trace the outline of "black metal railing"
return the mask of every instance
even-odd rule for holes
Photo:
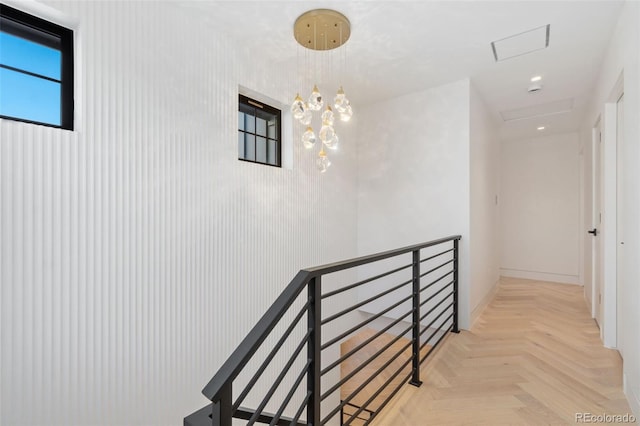
[[[420,365],[451,330],[458,333],[458,265],[460,236],[457,235],[389,251],[303,270],[298,273],[205,387],[202,392],[212,403],[184,418],[185,426],[231,426],[233,418],[246,420],[248,425],[258,423],[281,425],[369,424],[407,381],[414,386],[421,386]],[[351,284],[341,285],[346,275],[367,277]],[[247,401],[253,408],[242,406]]]
[[[344,421],[345,417],[348,419],[354,414],[355,410],[358,410],[362,407],[349,403],[345,403],[341,410],[340,417],[340,426],[344,426],[345,425]],[[356,420],[360,421],[360,423],[364,423],[368,422],[372,419],[376,412],[368,409],[363,409],[361,414],[356,416]],[[341,401],[342,404],[345,401]]]

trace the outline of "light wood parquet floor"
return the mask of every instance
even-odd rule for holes
[[[470,330],[448,336],[421,368],[423,384],[420,388],[405,385],[392,401],[371,423],[377,426],[471,425],[559,425],[576,424],[576,413],[609,414],[632,414],[622,391],[622,361],[617,351],[604,348],[600,340],[598,327],[587,311],[582,287],[510,278],[503,278],[494,299],[487,307]]]

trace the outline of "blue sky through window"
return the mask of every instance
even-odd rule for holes
[[[61,125],[61,84],[37,77],[0,67],[0,115],[55,125]],[[0,64],[59,80],[61,75],[61,51],[2,32],[0,32]]]

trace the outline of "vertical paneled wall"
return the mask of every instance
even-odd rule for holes
[[[313,155],[294,145],[292,170],[243,163],[237,160],[237,93],[239,84],[286,103],[289,99],[288,75],[269,63],[249,64],[246,53],[187,8],[161,2],[64,2],[47,3],[77,21],[77,131],[70,132],[0,119],[1,345],[2,402],[0,423],[8,425],[177,425],[185,415],[207,402],[199,392],[226,357],[300,268],[352,256],[356,254],[355,148],[343,137],[343,146],[328,174],[320,175],[313,166]]]

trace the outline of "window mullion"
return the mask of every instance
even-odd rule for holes
[[[3,102],[0,106],[0,115],[5,118],[28,123],[73,130],[74,120],[74,32],[69,29],[0,3],[0,19],[2,40],[8,42],[0,52],[0,70],[5,77],[0,82],[0,89],[3,93]],[[21,101],[26,96],[33,100],[33,107],[24,107]]]
[[[46,80],[57,83],[62,83],[62,81],[60,80],[49,77],[39,74],[28,71],[3,64],[0,64],[0,68],[2,68],[17,72],[37,78],[43,79]]]

